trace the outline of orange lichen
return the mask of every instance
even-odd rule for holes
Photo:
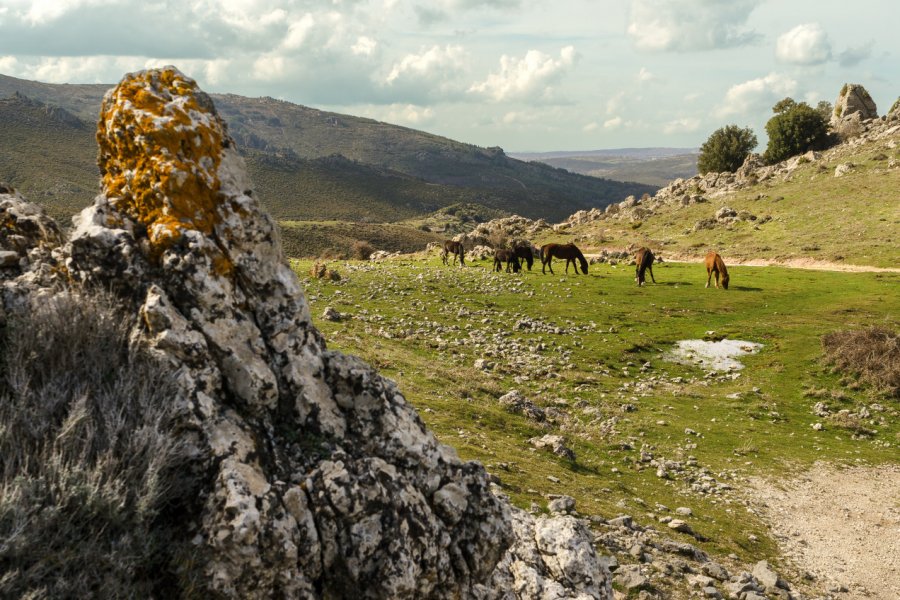
[[[155,252],[160,252],[178,240],[184,231],[193,229],[209,236],[220,217],[217,212],[220,184],[217,173],[222,157],[223,143],[227,136],[222,122],[214,112],[199,103],[196,83],[172,67],[129,74],[103,100],[97,136],[100,151],[98,161],[102,176],[102,185],[107,197],[116,210],[146,227],[147,235]],[[218,262],[227,261],[223,256]]]

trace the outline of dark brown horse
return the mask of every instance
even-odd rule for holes
[[[715,287],[718,289],[721,275],[721,283],[723,288],[727,291],[730,278],[727,269],[721,256],[714,251],[710,251],[705,258],[705,263],[708,276],[706,288],[710,287],[710,280],[714,272],[715,276]]]
[[[513,249],[515,256],[519,259],[525,262],[529,271],[532,269],[534,259],[534,255],[531,244],[526,245],[516,245]]]
[[[500,272],[502,269],[502,263],[506,261],[506,272],[508,273],[512,270],[515,274],[521,270],[521,266],[517,255],[514,250],[502,249],[496,249],[494,256],[494,271]]]
[[[455,264],[457,257],[461,266],[465,266],[464,259],[464,247],[462,242],[451,240],[444,241],[441,256],[444,265],[448,265],[448,255],[454,255],[452,260]]]
[[[652,280],[656,284],[654,275],[653,277],[652,265],[655,259],[655,257],[650,249],[645,247],[642,247],[637,251],[635,259],[636,265],[636,281],[639,287],[645,284],[645,273],[648,269]]]
[[[572,263],[575,267],[575,273],[578,274],[578,266],[574,264],[577,258],[580,263],[583,274],[588,274],[588,263],[581,251],[573,244],[560,244],[550,243],[541,247],[542,273],[546,273],[546,267],[549,266],[551,274],[554,274],[552,267],[552,258],[566,259],[566,273],[568,273],[569,264]]]

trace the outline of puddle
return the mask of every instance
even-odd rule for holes
[[[682,364],[698,365],[708,370],[723,371],[741,370],[745,366],[735,358],[756,353],[764,346],[761,344],[747,341],[723,339],[719,341],[708,341],[697,339],[677,341],[675,348],[664,356],[665,359]]]

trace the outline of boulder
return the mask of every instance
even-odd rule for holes
[[[127,314],[132,339],[170,368],[176,419],[169,425],[197,469],[190,474],[200,491],[178,514],[185,541],[194,550],[166,593],[186,593],[221,598],[264,598],[277,597],[441,598],[612,597],[607,571],[598,564],[589,533],[571,517],[535,520],[493,493],[489,477],[480,464],[460,460],[453,449],[438,442],[396,386],[359,359],[328,350],[312,319],[298,279],[282,255],[274,220],[259,207],[239,154],[210,98],[173,66],[131,73],[104,96],[98,128],[101,193],[77,218],[68,240],[41,210],[8,191],[0,197],[0,250],[21,255],[20,266],[2,270],[4,310],[24,310],[48,296],[92,288],[108,290]],[[546,597],[526,594],[522,577],[548,591]]]
[[[830,124],[833,130],[843,141],[858,136],[865,131],[867,121],[878,118],[877,109],[874,101],[862,85],[854,84],[844,84],[835,103],[832,115],[830,119]]]

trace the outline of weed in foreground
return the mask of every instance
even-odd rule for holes
[[[61,295],[27,313],[13,316],[3,329],[0,350],[0,569],[0,597],[173,597],[193,587],[193,575],[202,566],[185,540],[184,530],[196,508],[199,477],[192,476],[192,449],[172,436],[176,390],[169,372],[128,340],[129,321],[103,296]]]

